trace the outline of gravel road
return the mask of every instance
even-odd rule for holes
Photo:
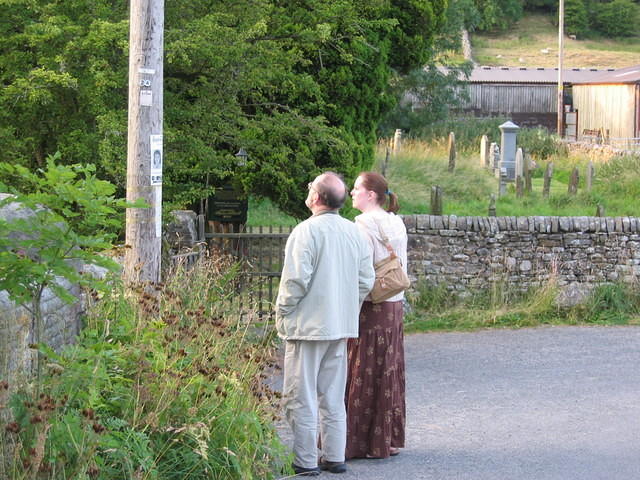
[[[339,476],[324,472],[320,478],[382,480],[436,479],[441,480],[640,480],[640,327],[548,327],[535,329],[509,330],[488,330],[466,333],[435,333],[410,335],[405,338],[407,386],[407,445],[399,456],[384,460],[356,460],[348,462],[348,472]],[[279,430],[286,443],[290,440],[289,427],[282,425]]]

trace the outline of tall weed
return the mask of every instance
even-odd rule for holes
[[[10,400],[14,419],[2,428],[3,442],[11,443],[16,453],[7,465],[8,478],[14,480],[28,478],[51,479],[229,479],[272,478],[275,472],[286,470],[287,456],[272,426],[276,396],[262,381],[264,369],[273,365],[273,329],[235,315],[225,299],[238,294],[234,278],[229,276],[230,263],[208,260],[188,271],[179,270],[154,293],[139,291],[132,294],[116,284],[111,294],[96,302],[89,314],[78,344],[59,354],[41,346],[47,358],[47,370],[39,397],[34,397],[30,388],[24,388]]]

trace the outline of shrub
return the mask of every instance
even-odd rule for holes
[[[78,300],[61,286],[59,280],[63,278],[74,284],[95,289],[104,288],[104,284],[90,275],[83,275],[77,268],[78,263],[93,264],[115,271],[119,265],[99,253],[110,247],[117,219],[118,210],[124,210],[125,202],[114,198],[115,186],[105,181],[97,179],[94,165],[78,165],[64,166],[56,164],[61,155],[57,154],[47,158],[46,168],[32,172],[23,166],[0,162],[0,191],[11,194],[0,202],[0,207],[15,204],[24,210],[25,214],[8,220],[0,219],[0,291],[5,290],[12,301],[28,310],[35,320],[33,344],[43,341],[44,323],[41,305],[44,292],[47,288],[64,301],[71,302]],[[36,375],[40,376],[41,364],[40,354],[36,363]]]
[[[227,301],[235,292],[231,264],[207,261],[188,271],[180,270],[154,294],[126,292],[119,285],[92,308],[78,344],[58,354],[43,347],[48,362],[39,397],[26,390],[12,397],[13,422],[0,426],[0,443],[11,443],[15,448],[15,456],[10,463],[7,477],[11,479],[97,478],[105,480],[129,478],[166,479],[267,479],[284,470],[286,455],[272,426],[275,395],[262,382],[263,369],[272,363],[273,329],[243,320],[233,314]]]
[[[456,146],[459,150],[468,149],[475,151],[479,151],[480,140],[483,135],[487,135],[491,141],[500,142],[500,131],[498,127],[507,120],[503,117],[488,118],[470,117],[460,117],[458,118],[451,118],[433,123],[418,130],[414,136],[426,141],[444,141],[448,138],[449,132],[454,131],[456,140]]]
[[[521,147],[533,157],[539,160],[542,160],[559,153],[559,147],[560,143],[557,136],[548,132],[545,128],[538,127],[536,128],[523,128],[519,130],[517,138],[518,147]]]

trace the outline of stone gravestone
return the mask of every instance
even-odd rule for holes
[[[579,181],[579,171],[577,167],[575,167],[572,171],[568,187],[568,194],[573,195],[577,194]]]
[[[524,157],[523,152],[521,148],[518,148],[516,152],[515,159],[515,174],[516,178],[519,177],[523,177],[524,175]]]
[[[490,153],[489,149],[490,147],[487,136],[483,135],[481,138],[480,147],[480,164],[482,168],[490,168]]]
[[[395,132],[393,142],[393,151],[394,155],[399,153],[401,149],[402,134],[402,130],[400,129],[396,129]]]
[[[490,146],[491,156],[491,167],[493,170],[495,177],[498,178],[500,177],[499,170],[500,154],[500,150],[498,145],[493,141]]]
[[[499,126],[501,133],[501,145],[500,149],[501,153],[500,164],[500,169],[506,169],[506,176],[508,181],[514,181],[516,176],[515,168],[516,156],[516,140],[519,127],[512,122],[509,121]]]
[[[585,182],[586,188],[587,191],[591,191],[595,170],[594,166],[593,161],[589,161],[588,165],[587,166]]]

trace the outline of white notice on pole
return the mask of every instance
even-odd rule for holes
[[[160,238],[162,231],[161,223],[162,219],[162,185],[158,185],[154,188],[155,192],[155,224],[156,238]]]
[[[152,91],[147,89],[143,89],[145,90],[140,90],[140,106],[151,107],[153,103],[153,98]]]
[[[150,135],[150,154],[151,158],[150,175],[150,185],[162,185],[163,155],[163,135]]]

